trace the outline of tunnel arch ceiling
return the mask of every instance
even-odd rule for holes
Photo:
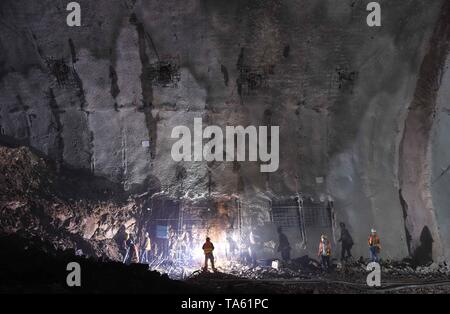
[[[426,134],[422,145],[409,129],[416,124],[406,108],[417,99],[418,78],[427,81],[419,70],[429,50],[431,38],[445,1],[380,1],[384,9],[382,29],[368,29],[364,22],[367,15],[363,1],[340,1],[339,9],[335,0],[243,1],[143,1],[79,1],[90,10],[84,17],[87,23],[82,32],[66,29],[60,18],[61,9],[47,0],[36,3],[29,1],[6,1],[12,13],[24,9],[35,12],[17,18],[11,14],[4,19],[16,29],[2,28],[0,41],[9,43],[9,51],[21,51],[1,56],[13,67],[1,68],[0,95],[1,135],[33,147],[55,159],[77,168],[84,168],[123,184],[128,189],[138,186],[161,188],[176,198],[188,191],[198,194],[213,192],[226,194],[237,193],[249,196],[269,190],[278,195],[292,196],[299,191],[319,197],[330,197],[335,200],[338,220],[345,221],[358,242],[354,244],[357,255],[367,256],[366,236],[371,227],[375,226],[384,239],[384,254],[391,259],[408,256],[408,243],[399,191],[408,208],[406,225],[414,223],[414,219],[429,219],[426,224],[432,234],[442,232],[446,223],[445,175],[429,190],[437,214],[421,218],[421,205],[414,202],[418,186],[405,175],[421,168],[414,162],[405,166],[407,147],[427,149],[431,138]],[[171,161],[169,136],[173,125],[191,125],[194,117],[201,117],[211,125],[264,125],[268,122],[284,126],[281,131],[281,167],[275,174],[260,174],[258,164],[205,163],[179,164]],[[439,124],[433,125],[432,164],[426,155],[420,157],[437,177],[445,163],[445,114],[438,110]],[[177,64],[175,87],[145,79],[157,65],[158,57]],[[257,72],[266,70],[266,87],[253,89],[253,84],[237,85],[243,67]],[[65,77],[56,77],[46,61],[56,62],[61,59],[76,70]],[[415,227],[407,228],[413,237],[412,246],[417,242],[425,224],[421,223]],[[440,106],[445,106],[445,82],[444,78],[438,97]],[[51,26],[40,25],[42,19],[53,21]],[[142,146],[147,140],[152,148]],[[404,129],[405,138],[399,147]],[[101,17],[92,13],[102,11]]]

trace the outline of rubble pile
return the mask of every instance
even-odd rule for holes
[[[264,267],[258,266],[254,268],[247,266],[236,265],[229,270],[231,274],[241,277],[249,279],[291,279],[303,277],[301,271],[295,271],[289,268],[285,268],[277,269],[270,267]]]
[[[383,274],[398,278],[401,277],[413,276],[416,278],[424,279],[441,278],[450,278],[450,267],[445,263],[438,263],[434,262],[427,265],[420,265],[416,266],[409,262],[389,262],[387,263],[383,263],[382,272]]]
[[[300,279],[309,278],[320,273],[320,266],[318,262],[306,256],[304,256],[293,260],[291,262],[281,267],[261,266],[252,267],[247,265],[238,264],[233,264],[225,270],[231,274],[248,279]]]
[[[149,265],[149,269],[165,274],[169,277],[173,279],[179,280],[183,280],[191,276],[199,271],[200,267],[198,267],[188,263],[184,263],[181,261],[172,261],[167,258],[156,258],[151,261]]]
[[[325,274],[319,270],[312,271],[306,267],[302,269],[295,261],[291,264],[277,269],[270,267],[252,267],[236,264],[227,268],[221,268],[216,272],[203,272],[199,270],[195,272],[188,278],[187,282],[203,287],[215,292],[234,293],[286,293],[290,294],[305,293],[450,293],[450,287],[448,265],[435,263],[425,266],[418,266],[414,267],[408,262],[394,262],[388,261],[382,262],[382,287],[367,287],[366,280],[368,272],[365,265],[362,261],[349,261],[343,265],[336,263],[334,271]],[[300,259],[306,262],[309,258],[305,256]]]
[[[25,237],[31,237],[35,236],[54,244],[54,248],[74,248],[82,250],[84,254],[90,256],[103,257],[117,260],[121,258],[117,239],[123,226],[131,228],[135,225],[138,208],[134,201],[130,199],[114,184],[103,179],[84,174],[80,170],[59,169],[51,162],[40,157],[27,148],[10,148],[0,146],[0,185],[2,189],[0,193],[0,234],[20,234]]]

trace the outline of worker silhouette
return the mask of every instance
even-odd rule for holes
[[[231,233],[232,233],[231,229],[228,233],[227,231],[226,240],[228,245],[227,248],[227,258],[230,260],[235,256],[238,249],[236,241],[234,240]]]
[[[287,237],[283,232],[282,227],[278,227],[278,229],[277,229],[279,237],[278,251],[279,253],[280,251],[283,262],[289,262],[290,260],[290,253],[291,249],[290,244]]]
[[[352,257],[351,250],[354,244],[352,237],[349,232],[346,226],[342,221],[340,224],[341,231],[341,235],[339,239],[338,238],[338,242],[341,242],[341,261],[345,261],[347,259]]]
[[[211,263],[211,267],[215,273],[216,269],[214,265],[214,257],[213,253],[214,249],[214,246],[209,237],[207,237],[205,242],[202,247],[203,250],[205,255],[205,264],[203,270],[206,271],[208,270],[208,261],[209,259]]]
[[[260,246],[260,238],[258,234],[256,233],[256,229],[255,227],[251,227],[249,236],[248,240],[249,244],[249,248],[248,248],[252,263],[252,267],[256,267],[257,265],[257,255],[256,253]]]
[[[131,234],[128,239],[126,241],[127,251],[123,262],[128,265],[134,262],[139,262],[139,256],[138,249],[134,238]]]

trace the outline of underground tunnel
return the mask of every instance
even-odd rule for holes
[[[253,293],[278,294],[375,292],[366,282],[371,262],[380,266],[382,280],[376,292],[450,293],[450,209],[449,186],[450,74],[450,2],[446,0],[375,1],[356,0],[284,0],[204,1],[80,0],[68,7],[69,1],[2,0],[0,8],[0,243],[12,256],[0,266],[0,293],[23,292],[71,293],[73,287],[66,285],[67,263],[76,261],[87,274],[77,292],[186,293]]]

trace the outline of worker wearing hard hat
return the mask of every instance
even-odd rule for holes
[[[204,251],[205,257],[204,271],[207,271],[208,267],[208,260],[210,260],[213,271],[216,271],[214,264],[214,257],[213,253],[214,249],[214,246],[209,237],[207,237],[205,242],[202,247],[203,251]]]

